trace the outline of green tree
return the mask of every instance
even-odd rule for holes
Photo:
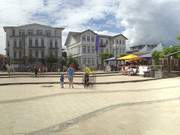
[[[48,58],[47,56],[47,62],[48,68],[51,72],[53,64],[56,64],[58,61],[58,59],[53,56],[49,56]]]
[[[159,65],[159,59],[163,57],[163,53],[158,51],[154,51],[152,54],[153,62],[154,65]]]
[[[113,57],[113,54],[106,52],[102,52],[104,53],[100,53],[101,62],[102,64],[104,60],[109,58]]]
[[[67,66],[71,65],[72,64],[76,65],[77,67],[78,63],[77,60],[70,55],[69,57],[68,55],[66,62],[67,62]]]

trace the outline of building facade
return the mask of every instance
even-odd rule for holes
[[[93,67],[98,68],[96,67],[100,64],[102,64],[101,61],[100,54],[104,52],[107,52],[112,54],[115,56],[119,56],[120,54],[124,54],[126,51],[126,42],[127,38],[121,34],[114,36],[104,35],[98,34],[94,32],[91,30],[85,30],[87,31],[79,32],[69,32],[68,36],[66,40],[65,45],[67,48],[67,55],[76,58],[80,67],[87,66],[87,65]]]
[[[62,47],[62,32],[64,28],[59,28],[38,24],[27,24],[29,25],[15,26],[10,26],[4,27],[4,31],[6,32],[6,53],[8,60],[9,58],[10,63],[17,67],[21,65],[25,65],[39,63],[44,63],[48,56],[49,57],[60,58],[62,55],[61,49]]]
[[[130,47],[130,51],[126,52],[129,53],[133,53],[140,52],[144,52],[145,53],[150,52],[159,45],[157,44],[142,44],[138,45],[135,45]]]

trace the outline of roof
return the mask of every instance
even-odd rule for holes
[[[174,52],[167,55],[164,56],[167,57],[180,53],[180,51],[176,51],[178,52]]]
[[[127,40],[129,39],[122,34],[118,34],[118,35],[113,36],[113,38],[120,36],[122,36]]]
[[[156,44],[141,44],[137,45],[130,46],[130,48],[133,47],[138,47],[143,46],[154,45],[158,45]]]
[[[6,29],[9,28],[16,28],[29,26],[36,25],[43,27],[46,27],[51,28],[64,30],[66,28],[60,27],[54,27],[47,25],[40,24],[36,23],[32,23],[32,24],[21,25],[17,26],[7,26],[3,27],[5,32],[6,32]]]
[[[91,29],[87,29],[87,30],[80,32],[75,32],[71,31],[69,32],[65,42],[65,46],[66,46],[71,35],[78,35],[79,36],[84,33],[88,31],[89,31],[95,34],[95,35],[99,35],[101,37],[114,38],[120,36],[124,37],[127,41],[128,40],[124,35],[120,34],[113,36],[100,34],[96,33],[92,30]]]

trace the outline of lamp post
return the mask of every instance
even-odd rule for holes
[[[114,57],[117,58],[117,46],[118,45],[114,44]],[[115,69],[117,72],[117,60],[115,58],[116,64],[116,69]]]

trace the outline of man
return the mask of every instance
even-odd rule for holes
[[[73,83],[74,70],[71,65],[67,70],[67,74],[69,82],[69,88],[72,88],[70,87],[74,88]]]

